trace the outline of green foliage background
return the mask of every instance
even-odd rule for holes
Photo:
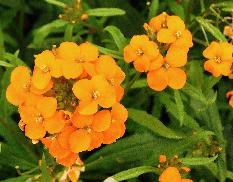
[[[126,93],[122,103],[129,109],[129,118],[127,122],[127,131],[124,137],[115,143],[81,155],[85,163],[85,172],[81,174],[80,181],[102,181],[110,176],[119,181],[137,182],[144,181],[157,181],[160,172],[157,168],[159,155],[164,154],[171,157],[178,153],[183,163],[193,168],[190,177],[195,181],[205,182],[224,181],[233,181],[233,118],[233,109],[229,106],[225,97],[226,92],[232,89],[232,80],[225,78],[215,78],[204,72],[202,51],[213,40],[227,41],[227,39],[222,33],[224,25],[231,25],[231,20],[223,17],[232,17],[233,7],[232,0],[227,1],[215,0],[154,0],[150,1],[142,0],[83,0],[83,8],[89,15],[89,19],[85,22],[78,21],[74,24],[59,19],[58,15],[64,12],[62,6],[65,4],[72,5],[74,0],[62,0],[58,1],[50,0],[0,0],[0,132],[0,180],[7,182],[19,182],[28,180],[37,181],[51,181],[51,176],[58,177],[63,168],[55,163],[41,144],[33,145],[18,128],[17,123],[20,119],[16,109],[5,100],[5,91],[8,84],[11,71],[17,65],[25,65],[33,66],[33,55],[56,44],[67,40],[77,42],[90,41],[99,46],[101,52],[112,55],[125,72],[127,76],[125,83]],[[185,87],[178,91],[167,89],[162,92],[155,92],[148,88],[144,76],[140,76],[128,65],[124,63],[122,55],[123,49],[133,35],[144,33],[142,25],[152,17],[164,11],[170,14],[175,14],[181,17],[193,34],[194,45],[189,54],[189,62],[185,68],[188,75],[188,81]],[[121,8],[119,9],[102,9],[92,10],[96,8],[111,8]],[[42,164],[40,168],[38,162],[42,158]]]

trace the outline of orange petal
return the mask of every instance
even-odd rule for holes
[[[133,62],[135,69],[139,72],[147,72],[149,69],[151,61],[150,60],[148,56],[146,55],[144,55],[139,57]]]
[[[152,41],[149,41],[145,43],[142,49],[142,50],[146,56],[147,55],[150,59],[156,58],[158,56],[159,52],[158,47],[156,43]]]
[[[32,84],[30,88],[30,92],[35,93],[33,94],[41,95],[49,91],[53,86],[53,82],[50,80],[49,84],[43,89],[38,89]]]
[[[110,144],[114,142],[119,138],[123,136],[125,132],[125,127],[124,123],[116,122],[112,122],[111,127],[110,125],[109,129],[104,132],[103,133],[104,137],[103,142],[103,144]]]
[[[49,137],[44,137],[46,138],[41,138],[40,140],[42,144],[44,144],[46,148],[49,148],[52,143],[52,139]]]
[[[37,108],[44,118],[48,118],[53,116],[55,114],[57,107],[57,102],[55,98],[51,97],[43,97],[38,101],[37,106]]]
[[[91,62],[84,62],[86,63],[82,63],[84,70],[88,75],[93,76],[97,74],[96,71],[96,64]]]
[[[124,48],[124,58],[125,62],[129,63],[133,61],[137,58],[136,50],[135,50],[130,44],[128,45]]]
[[[73,115],[71,119],[72,122],[74,126],[76,126],[78,128],[82,128],[87,127],[91,125],[94,117],[93,115],[81,115],[78,111],[78,110],[77,108]]]
[[[51,79],[51,76],[49,72],[44,72],[39,69],[40,68],[35,67],[33,73],[32,80],[32,84],[38,89],[45,89],[49,83]]]
[[[112,107],[111,113],[112,119],[113,120],[115,120],[123,123],[127,120],[128,116],[128,112],[126,108],[121,104],[119,103],[115,103]]]
[[[161,174],[159,178],[159,182],[181,182],[181,176],[177,168],[175,167],[168,167],[168,168],[164,170],[162,174]]]
[[[93,130],[97,132],[101,132],[106,130],[110,127],[111,123],[111,115],[109,110],[102,110],[98,112],[94,115],[94,121],[93,119],[92,126]]]
[[[181,182],[193,182],[193,180],[189,179],[182,179]]]
[[[164,68],[159,68],[158,70],[150,71],[147,75],[147,82],[149,87],[156,91],[161,91],[165,89],[167,87],[168,83],[168,79],[166,71]]]
[[[167,23],[168,29],[175,33],[175,32],[179,31],[183,31],[185,29],[185,25],[183,20],[178,16],[171,16],[167,17]]]
[[[59,143],[57,139],[53,139],[51,144],[49,148],[49,152],[53,157],[58,158],[64,158],[68,156],[71,152],[68,150],[63,148]]]
[[[102,132],[99,132],[91,131],[90,136],[91,134],[91,143],[89,149],[88,147],[88,151],[90,151],[96,148],[99,148],[103,142],[103,136]]]
[[[76,163],[77,158],[78,158],[77,154],[76,154],[72,152],[69,154],[69,155],[64,158],[60,158],[56,160],[58,163],[64,166],[69,167]]]
[[[64,77],[67,79],[75,79],[79,77],[83,72],[83,69],[82,64],[71,61],[62,60],[61,65],[62,72]]]
[[[222,60],[227,61],[232,61],[233,57],[232,59],[233,49],[233,45],[228,43],[229,42],[221,42],[219,43],[220,45],[221,51],[220,55],[221,54],[220,56]]]
[[[123,87],[119,85],[120,86],[116,86],[115,88],[116,98],[116,102],[120,102],[123,97],[124,93],[124,88]]]
[[[37,140],[40,139],[44,137],[46,133],[46,131],[42,125],[34,122],[35,123],[30,124],[30,123],[25,126],[25,135],[31,139],[33,140]]]
[[[161,14],[157,16],[152,18],[149,22],[149,26],[156,32],[157,32],[162,28],[162,24],[165,24],[166,22],[167,17],[168,15],[164,12],[162,13]]]
[[[94,61],[98,58],[99,52],[97,47],[92,44],[88,42],[86,42],[81,44],[80,45],[80,57],[82,60],[83,61]]]
[[[218,43],[216,42],[211,42],[211,44],[203,51],[203,55],[204,57],[209,59],[213,59],[217,56],[218,52],[220,49],[220,47]]]
[[[98,109],[98,105],[97,102],[93,101],[80,101],[79,104],[78,108],[78,112],[83,115],[91,115],[96,113]]]
[[[171,88],[175,89],[179,89],[183,88],[186,82],[186,74],[182,69],[178,68],[168,68],[167,72],[168,80],[168,84]]]
[[[162,29],[158,32],[157,36],[157,40],[162,43],[171,43],[175,42],[176,38],[172,33],[170,30],[166,29]]]
[[[17,91],[13,85],[11,84],[7,87],[6,94],[6,98],[8,101],[9,102],[14,105],[16,106],[20,105],[24,102],[27,95],[26,93]]]
[[[44,124],[44,126],[47,132],[50,132],[48,133],[53,134],[61,132],[61,131],[65,125],[64,114],[64,113],[60,111],[61,112],[56,112],[56,114],[52,117],[45,119]]]
[[[76,129],[76,128],[72,126],[65,126],[62,130],[60,134],[59,134],[57,139],[59,143],[64,149],[68,149],[70,148],[69,143],[69,138],[72,132],[73,133]]]
[[[92,82],[90,80],[86,79],[82,79],[82,80],[77,81],[73,86],[72,90],[74,94],[78,99],[83,100],[92,100],[92,95],[93,89]]]
[[[19,66],[15,68],[11,73],[11,83],[12,83],[17,86],[19,87],[17,88],[23,88],[25,84],[28,84],[26,83],[30,82],[30,77],[31,79],[30,72],[30,71],[28,67],[23,66]]]
[[[55,57],[52,51],[48,50],[46,50],[41,53],[35,56],[35,66],[39,68],[44,68],[45,66],[50,68],[51,62],[52,64],[55,60]]]
[[[180,67],[184,66],[187,62],[187,54],[188,50],[179,48],[177,47],[173,47],[169,49],[166,55],[166,61],[170,66],[175,67]]]
[[[70,135],[69,141],[70,147],[72,152],[78,153],[84,151],[85,151],[90,147],[91,141],[91,137],[89,133],[85,130],[84,129],[80,129],[78,130],[77,130]]]
[[[62,42],[59,47],[60,48],[57,48],[56,52],[58,57],[62,59],[69,60],[71,61],[76,59],[80,54],[80,49],[78,45],[76,43],[72,42]]]
[[[137,50],[139,48],[143,47],[145,43],[149,41],[149,37],[146,35],[136,35],[134,36],[133,36],[130,42],[130,44],[132,47],[132,48]]]
[[[159,68],[163,65],[164,61],[164,59],[162,55],[160,53],[156,58],[152,59],[150,63],[149,71],[151,71],[155,70]]]
[[[21,105],[19,108],[19,110],[20,116],[22,121],[23,119],[23,122],[27,124],[32,123],[32,124],[36,122],[36,117],[38,113],[38,112],[34,107]]]
[[[173,46],[183,48],[189,48],[193,46],[192,37],[192,35],[190,31],[186,29],[182,32],[182,33],[180,37],[171,45]]]

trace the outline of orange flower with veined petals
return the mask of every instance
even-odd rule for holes
[[[99,53],[98,48],[90,43],[86,42],[79,45],[73,42],[65,42],[61,43],[59,48],[57,48],[56,53],[58,61],[60,61],[62,72],[64,77],[68,79],[74,79],[80,76],[83,72],[84,71],[91,75],[96,74],[92,72],[95,70],[94,66],[96,65],[92,64],[97,60]]]
[[[127,45],[124,49],[124,60],[128,63],[133,62],[135,69],[140,72],[146,72],[150,69],[149,68],[151,61],[152,60],[156,58],[158,56],[159,52],[157,44],[154,42],[149,40],[148,36],[144,35],[135,35],[131,40],[129,45]]]
[[[56,133],[61,131],[65,124],[65,120],[62,116],[64,115],[60,112],[56,112],[57,106],[57,102],[55,98],[51,97],[36,97],[35,95],[34,99],[31,100],[32,97],[28,98],[29,101],[25,101],[25,103],[19,107],[19,111],[21,118],[22,121],[26,124],[25,129],[25,135],[32,139],[36,140],[37,139],[43,138],[46,133],[46,129],[50,134]]]
[[[51,79],[51,77],[53,77],[57,78],[62,76],[61,69],[61,65],[57,62],[55,57],[52,51],[47,50],[35,56],[36,57],[35,62],[35,66],[32,78],[32,83],[36,88],[40,89],[44,89],[49,83]]]
[[[180,17],[176,16],[169,16],[166,18],[167,28],[163,28],[159,30],[157,36],[157,40],[162,43],[166,43],[170,44],[171,42],[174,46],[181,47],[185,47],[189,48],[193,46],[192,40],[192,36],[189,30],[185,29],[185,25],[183,20]]]
[[[93,77],[92,78],[91,80],[85,79],[80,80],[76,82],[73,86],[73,92],[76,97],[80,100],[79,103],[79,112],[84,115],[88,115],[96,113],[98,109],[98,105],[104,108],[108,108],[112,106],[116,101],[116,95],[115,90],[102,75],[98,75]]]
[[[231,71],[231,68],[233,60],[232,54],[233,52],[233,45],[232,45],[227,42],[212,42],[203,52],[204,57],[208,59],[204,64],[204,66],[205,70],[211,73],[212,73],[213,76],[217,77],[222,75],[226,76],[230,75]]]
[[[229,100],[229,104],[232,108],[233,106],[233,90],[228,92],[227,93],[226,95]]]
[[[185,65],[187,62],[187,49],[180,49],[175,47],[171,47],[168,51],[166,56],[164,59],[161,54],[157,57],[159,58],[155,60],[151,63],[150,70],[147,75],[147,82],[150,88],[151,88],[157,91],[161,91],[165,89],[168,85],[169,86],[174,89],[182,89],[186,82],[186,74],[180,67]]]
[[[96,71],[98,75],[102,75],[110,84],[112,86],[115,88],[116,96],[118,102],[120,101],[124,93],[124,89],[122,88],[120,84],[122,83],[125,78],[125,74],[121,69],[116,63],[114,59],[110,56],[106,55],[101,55],[103,56],[100,56],[96,64]]]
[[[34,87],[31,83],[31,77],[29,68],[28,68],[24,66],[18,66],[13,70],[11,74],[11,78],[10,82],[11,82],[6,91],[6,97],[9,102],[17,106],[23,103],[30,92],[40,95],[46,92],[52,88],[52,82],[49,82],[47,86],[43,89],[41,90]]]
[[[179,171],[176,167],[169,167],[165,169],[162,173],[159,178],[159,182],[172,182],[170,181],[175,182],[193,182],[193,180],[189,179],[182,179],[182,178]]]
[[[166,12],[164,12],[162,13],[161,14],[157,16],[152,18],[149,22],[149,25],[151,29],[155,32],[157,32],[162,28],[168,27],[167,26],[166,20],[169,15],[168,16]]]

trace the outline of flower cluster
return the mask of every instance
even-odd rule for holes
[[[182,163],[178,160],[178,156],[175,156],[170,160],[168,162],[165,155],[160,155],[159,163],[160,161],[160,163],[158,167],[163,171],[159,177],[159,182],[192,182],[194,181],[190,179],[186,179],[182,178],[181,173],[186,173],[190,172],[190,168],[187,167],[182,165]]]
[[[26,133],[24,134],[35,142],[41,141],[48,149],[51,155],[54,156],[59,163],[65,166],[71,166],[79,159],[77,153],[85,151],[89,151],[99,147],[103,144],[111,144],[124,135],[125,129],[125,122],[128,116],[127,110],[120,102],[125,90],[120,86],[125,77],[124,73],[112,57],[105,55],[100,55],[97,47],[88,42],[78,45],[72,42],[62,42],[59,47],[51,50],[46,50],[35,56],[35,66],[32,74],[29,68],[22,66],[17,67],[12,71],[10,84],[7,89],[6,96],[9,102],[19,107],[19,111],[21,119],[19,123],[20,129]]]
[[[137,35],[133,36],[130,42],[124,49],[124,60],[128,63],[133,62],[134,68],[139,72],[147,72],[147,80],[149,87],[157,91],[162,91],[168,86],[174,89],[179,89],[183,88],[186,82],[186,74],[182,68],[187,62],[187,55],[189,48],[193,46],[192,40],[192,36],[189,30],[185,26],[184,21],[180,17],[176,16],[169,16],[165,12],[149,20],[149,24],[144,24],[144,27],[147,32],[147,35]]]
[[[233,61],[233,55],[232,57],[233,51],[233,45],[227,42],[217,42],[213,41],[203,52],[203,56],[207,59],[208,59],[204,64],[204,69],[209,72],[215,77],[218,77],[222,75],[227,76],[228,76],[232,73],[232,69],[231,69]]]

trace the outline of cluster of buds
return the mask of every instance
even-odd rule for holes
[[[190,168],[187,167],[182,164],[182,162],[177,158],[179,157],[175,155],[172,159],[168,160],[167,159],[165,155],[160,155],[158,168],[162,171],[161,175],[159,177],[159,182],[194,182],[190,179],[186,179],[182,178],[181,174],[188,173],[191,171]]]
[[[19,107],[19,111],[21,119],[19,123],[20,129],[25,132],[25,135],[35,143],[41,141],[48,149],[51,155],[55,157],[57,162],[65,166],[72,166],[78,159],[78,152],[90,151],[101,146],[103,144],[111,144],[124,135],[125,129],[125,122],[128,116],[127,110],[120,102],[124,93],[124,89],[120,86],[125,78],[124,73],[111,56],[105,55],[99,55],[98,48],[90,43],[86,42],[79,45],[73,42],[62,42],[59,47],[51,50],[46,50],[35,56],[35,65],[32,74],[29,68],[22,66],[16,67],[11,74],[11,80],[6,92],[6,96],[9,102]]]
[[[193,46],[191,33],[185,26],[184,21],[180,17],[176,16],[170,16],[164,12],[163,13],[153,18],[149,22],[149,24],[145,23],[143,28],[147,31],[147,35],[137,35],[133,36],[129,44],[124,49],[124,58],[127,63],[133,62],[135,69],[139,72],[143,72],[147,73],[147,82],[150,88],[154,89],[156,91],[162,91],[168,86],[174,89],[179,89],[183,88],[186,82],[186,73],[182,68],[186,65],[187,61],[187,56],[189,48]]]

